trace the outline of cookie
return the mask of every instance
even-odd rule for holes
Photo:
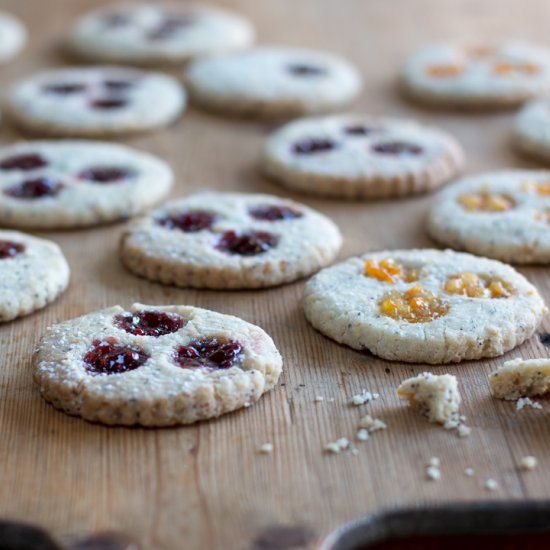
[[[315,328],[330,338],[358,350],[367,350],[384,359],[407,362],[438,364],[498,356],[519,345],[533,334],[546,310],[543,300],[535,288],[513,268],[500,262],[463,253],[425,249],[382,251],[351,258],[341,263],[323,270],[306,284],[304,303],[306,317]]]
[[[332,261],[339,251],[342,240],[339,230],[331,220],[305,205],[271,195],[206,192],[170,202],[153,212],[150,216],[137,220],[128,226],[121,239],[120,252],[122,263],[132,272],[153,281],[185,287],[224,289],[234,289],[268,287],[290,282],[315,272]]]
[[[516,117],[514,125],[514,134],[513,139],[515,148],[520,152],[546,163],[550,162],[550,102],[544,99],[540,99],[527,103],[520,111]]]
[[[0,63],[4,63],[8,61],[18,54],[25,44],[27,39],[27,33],[25,28],[21,21],[11,14],[0,10]]]
[[[69,46],[72,51],[85,58],[95,61],[121,63],[163,63],[183,62],[196,57],[222,53],[249,46],[254,40],[254,29],[247,19],[228,11],[200,4],[180,3],[142,3],[136,4],[120,3],[97,9],[85,15],[77,21],[69,37]]]
[[[361,88],[361,78],[355,67],[342,58],[326,53],[312,50],[282,47],[263,47],[236,53],[199,60],[192,63],[185,72],[185,80],[192,100],[203,107],[232,114],[264,116],[291,116],[338,109],[346,105],[357,96]]]
[[[550,391],[550,358],[530,359],[526,360],[520,358],[506,362],[489,376],[489,382],[492,394],[496,398],[508,400],[516,400],[522,397],[530,397],[548,394]]]
[[[266,142],[263,154],[263,171],[286,187],[307,194],[350,199],[364,199],[401,196],[424,192],[444,184],[459,171],[463,163],[463,152],[456,139],[441,131],[412,121],[352,114],[300,119],[289,123],[273,133]]]
[[[550,92],[550,50],[522,42],[507,41],[497,45],[473,45],[441,44],[428,47],[411,56],[402,69],[401,79],[404,91],[410,98],[428,105],[471,108],[512,107],[538,96]]]
[[[70,273],[69,267],[62,252],[56,243],[14,231],[0,230],[0,322],[5,322],[31,313],[44,307],[61,295],[68,286]]]
[[[168,194],[172,184],[172,173],[167,164],[153,156],[118,144],[93,141],[67,141],[35,141],[23,142],[0,149],[0,225],[14,227],[45,228],[54,229],[87,226],[124,219],[143,212]]]
[[[550,171],[510,170],[506,171],[485,173],[464,178],[442,192],[433,205],[428,216],[428,232],[437,241],[456,249],[463,250],[513,263],[550,263]]]
[[[141,132],[165,126],[175,121],[185,107],[186,97],[184,90],[175,78],[162,74],[121,67],[96,67],[54,69],[39,73],[15,85],[9,95],[8,108],[15,122],[25,130],[45,134],[80,137],[98,137]]]
[[[96,312],[50,327],[44,335],[34,356],[35,378],[43,397],[57,408],[90,421],[121,425],[139,425],[153,427],[187,424],[221,415],[252,404],[275,385],[282,370],[282,359],[271,338],[260,328],[233,316],[185,305],[157,306],[134,304],[128,311],[118,306]]]

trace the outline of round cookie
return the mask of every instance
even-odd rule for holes
[[[510,170],[499,172],[491,172],[463,178],[441,193],[433,204],[428,217],[428,232],[437,241],[456,249],[463,250],[513,263],[550,263],[550,171]]]
[[[122,262],[130,271],[151,280],[183,287],[233,289],[268,287],[290,282],[315,272],[332,261],[339,251],[342,239],[339,230],[331,220],[305,205],[271,195],[205,192],[168,203],[151,214],[130,224],[121,239],[120,252]]]
[[[25,130],[53,135],[83,137],[104,137],[122,134],[141,132],[165,126],[175,121],[184,109],[186,100],[185,91],[175,78],[163,74],[122,67],[94,67],[53,69],[39,73],[16,84],[10,91],[8,107],[15,122]]]
[[[307,113],[334,110],[346,105],[358,95],[362,86],[361,78],[355,67],[345,60],[332,54],[312,50],[283,47],[262,47],[232,54],[197,60],[190,65],[184,75],[192,100],[204,107],[233,114],[265,116],[292,116]]]
[[[128,218],[144,211],[167,195],[172,185],[172,172],[166,163],[149,154],[118,144],[93,141],[67,141],[35,141],[23,142],[0,149],[0,225],[15,227],[47,228],[52,229],[88,226]]]
[[[550,162],[550,104],[548,100],[540,99],[528,103],[522,108],[516,116],[514,127],[514,144],[518,151],[547,163]]]
[[[254,40],[254,29],[247,19],[228,11],[200,4],[180,3],[163,3],[115,4],[92,11],[78,20],[70,35],[69,44],[71,50],[83,57],[94,61],[122,63],[151,63],[182,62],[196,57],[221,53],[249,46]]]
[[[350,199],[364,199],[401,196],[424,192],[444,184],[459,171],[463,163],[463,153],[460,146],[453,137],[439,130],[412,121],[386,118],[379,118],[357,114],[351,114],[301,119],[290,122],[274,132],[268,139],[264,147],[262,164],[265,173],[287,187],[307,194]]]
[[[497,261],[448,250],[394,250],[367,254],[349,259],[319,272],[306,285],[304,303],[306,317],[316,329],[338,342],[359,350],[367,350],[385,359],[399,361],[438,364],[498,356],[519,345],[533,334],[547,309],[536,289],[521,275],[511,267]]]
[[[135,304],[127,311],[118,306],[96,312],[50,327],[44,335],[34,356],[35,378],[43,397],[57,408],[90,421],[121,425],[139,425],[153,427],[187,424],[221,415],[252,404],[275,385],[282,370],[282,359],[271,338],[260,328],[236,317],[190,306],[149,306]]]
[[[0,230],[0,322],[5,322],[31,313],[44,307],[61,295],[68,286],[70,274],[69,267],[59,246],[53,242],[15,231]]]
[[[497,45],[475,45],[441,44],[428,47],[412,55],[404,66],[401,73],[403,89],[408,96],[427,105],[470,108],[509,107],[518,105],[534,97],[550,92],[550,50],[522,42],[508,41]]]
[[[5,63],[14,57],[24,47],[27,37],[27,32],[21,21],[11,14],[0,10],[0,63]]]

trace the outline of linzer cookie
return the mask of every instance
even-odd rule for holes
[[[53,242],[14,231],[0,230],[0,322],[10,321],[18,317],[24,316],[44,307],[61,295],[68,285],[70,273],[68,265],[59,247]]]
[[[236,53],[199,60],[192,63],[185,72],[185,78],[192,100],[204,107],[227,113],[247,115],[290,116],[338,109],[346,105],[357,96],[361,88],[361,78],[355,67],[345,60],[334,55],[313,50],[282,47],[263,47]]]
[[[114,4],[94,10],[79,19],[72,30],[69,40],[70,49],[81,56],[94,61],[124,63],[153,63],[182,62],[195,57],[226,52],[248,46],[252,43],[254,36],[253,28],[248,20],[231,12],[201,4],[166,2],[164,3]]]
[[[290,282],[310,274],[333,261],[341,246],[340,232],[332,221],[318,212],[299,203],[269,195],[209,192],[198,194],[171,202],[152,212],[150,216],[137,220],[129,225],[121,238],[120,253],[122,262],[130,271],[151,280],[183,287],[231,289],[268,287]]]
[[[273,133],[266,142],[263,154],[263,171],[286,187],[308,194],[352,199],[357,198],[364,199],[400,196],[424,192],[440,186],[457,174],[463,163],[462,149],[453,137],[442,131],[412,121],[374,117],[366,115],[352,114],[300,119],[289,123]]]
[[[43,397],[57,408],[90,421],[120,425],[165,426],[190,423],[215,417],[251,405],[275,385],[282,370],[282,359],[271,338],[260,328],[236,317],[189,306],[150,306],[135,304],[127,311],[119,306],[96,312],[50,327],[44,335],[34,356],[35,378]]]
[[[478,174],[464,178],[441,193],[433,205],[428,217],[428,231],[435,240],[456,249],[463,250],[513,263],[550,263],[550,171],[509,170],[500,172]]]
[[[313,326],[330,338],[359,350],[367,350],[385,359],[398,361],[440,364],[501,355],[519,345],[532,335],[547,310],[537,290],[521,275],[511,267],[497,261],[448,250],[395,250],[366,254],[325,269],[313,277],[306,285],[304,301],[305,314]]]
[[[404,66],[402,72],[402,82],[404,90],[409,97],[428,105],[439,105],[469,108],[516,106],[530,99],[550,92],[550,50],[522,42],[508,41],[498,45],[482,44],[459,45],[455,44],[442,44],[428,47],[411,56]]]
[[[94,141],[66,141],[35,141],[23,142],[0,149],[0,225],[13,227],[44,228],[67,228],[93,225],[128,218],[142,212],[166,196],[172,186],[172,173],[167,164],[153,156],[118,144]]]
[[[39,73],[20,82],[12,88],[9,97],[8,108],[15,122],[25,130],[52,135],[82,137],[98,137],[140,132],[165,126],[175,121],[185,107],[186,97],[184,90],[175,78],[159,73],[141,71],[122,67],[93,67],[55,69]]]
[[[27,33],[23,24],[15,17],[11,14],[0,10],[0,63],[6,62],[13,58],[23,47],[26,41]]]
[[[528,103],[522,108],[516,117],[514,127],[514,145],[520,152],[533,157],[546,163],[550,162],[550,102],[546,99],[539,99]]]

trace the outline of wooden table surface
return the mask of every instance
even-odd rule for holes
[[[543,498],[550,493],[550,430],[546,410],[515,412],[514,405],[490,398],[486,375],[503,361],[499,359],[429,369],[458,375],[464,399],[463,409],[474,432],[463,440],[415,415],[396,397],[395,388],[403,378],[424,370],[425,366],[389,363],[338,345],[320,335],[306,323],[299,304],[304,281],[271,290],[227,292],[184,290],[149,283],[126,272],[117,259],[117,240],[123,224],[85,230],[43,233],[61,244],[72,268],[72,280],[68,292],[46,310],[0,327],[0,515],[41,523],[60,537],[103,529],[118,529],[134,535],[146,549],[253,549],[255,540],[267,528],[283,525],[311,528],[313,548],[331,529],[368,512],[431,502]],[[285,372],[278,386],[253,407],[210,422],[173,429],[108,428],[65,415],[43,402],[33,382],[29,357],[47,325],[116,304],[128,305],[135,301],[154,304],[184,303],[235,314],[268,330],[284,356]],[[229,0],[221,3],[249,15],[257,26],[259,42],[310,46],[343,54],[359,66],[365,78],[365,91],[352,108],[378,114],[405,115],[442,126],[458,137],[467,152],[467,172],[510,166],[530,166],[511,152],[509,142],[512,113],[472,114],[432,112],[409,106],[395,92],[396,69],[406,54],[425,43],[443,39],[492,41],[513,36],[549,45],[550,3],[544,0],[447,0]],[[172,163],[177,179],[173,197],[204,188],[287,194],[258,174],[257,163],[262,141],[275,124],[220,118],[192,108],[170,129],[123,141],[155,153]],[[340,225],[346,240],[340,258],[374,249],[431,246],[422,222],[434,196],[363,204],[312,199],[292,195],[332,217]],[[0,70],[2,92],[15,80],[38,69],[70,62],[59,51],[60,40],[75,15],[102,2],[91,0],[2,0],[1,7],[19,15],[30,28],[31,40],[24,53]],[[323,444],[344,436],[352,439],[358,420],[366,411],[384,420],[389,427],[358,446],[360,453],[331,456],[323,453]],[[367,407],[349,407],[349,397],[364,388],[380,392],[382,398]],[[521,269],[550,300],[548,268]],[[547,356],[547,350],[534,338],[505,358]],[[425,462],[433,455],[442,458],[442,481],[427,482],[424,475]],[[525,454],[537,455],[541,467],[525,475],[515,466]],[[20,137],[4,122],[0,130],[2,146]],[[498,480],[501,489],[490,493],[481,486],[489,476]],[[257,454],[259,444],[273,442],[273,454]],[[465,466],[477,470],[474,479],[463,475]],[[314,403],[315,395],[325,396],[325,402]]]

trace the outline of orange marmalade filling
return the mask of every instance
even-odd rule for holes
[[[516,62],[498,61],[493,64],[493,72],[498,75],[506,75],[516,73],[530,75],[538,73],[540,71],[540,67],[536,64],[532,62]]]
[[[470,272],[463,272],[456,275],[449,277],[443,288],[446,293],[466,296],[472,298],[507,298],[511,296],[513,291],[512,287],[510,283],[499,278],[491,277]]]
[[[463,73],[466,68],[462,65],[456,63],[454,64],[449,64],[439,64],[429,65],[425,68],[425,72],[428,76],[439,77],[452,77],[457,76]]]
[[[491,56],[495,54],[495,48],[488,46],[479,45],[481,46],[472,46],[466,48],[466,53],[469,57],[476,58],[482,58]]]
[[[423,323],[432,321],[445,315],[448,311],[448,306],[439,298],[419,285],[416,285],[405,292],[392,291],[383,298],[380,304],[380,313],[398,320],[402,320],[412,323]]]
[[[383,282],[394,284],[399,281],[412,282],[417,281],[420,275],[420,270],[416,268],[408,268],[398,264],[391,259],[385,259],[381,260],[367,260],[365,263],[365,268],[364,275],[370,277],[375,278]]]
[[[504,194],[494,194],[486,192],[477,192],[460,195],[458,201],[466,210],[473,211],[502,212],[512,209],[515,205],[515,201],[511,196]]]
[[[550,196],[550,182],[524,182],[521,189],[525,192],[534,192],[542,196]]]

